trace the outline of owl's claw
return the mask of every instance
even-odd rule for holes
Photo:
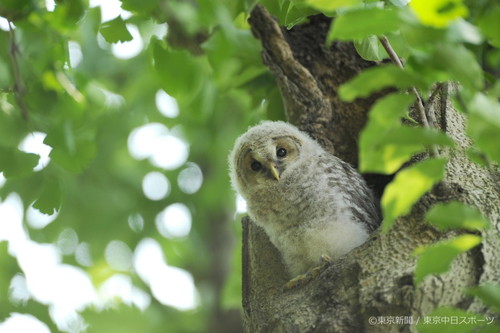
[[[288,282],[282,287],[284,291],[290,290],[304,286],[315,279],[329,266],[331,262],[331,258],[326,255],[322,255],[320,258],[321,265],[314,267],[310,270],[304,274],[298,276],[294,278]]]

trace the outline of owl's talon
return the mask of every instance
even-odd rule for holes
[[[328,264],[332,262],[332,259],[327,255],[322,255],[320,258],[320,262],[323,264]]]
[[[322,255],[320,258],[321,265],[314,267],[310,270],[304,274],[298,276],[294,278],[285,284],[283,288],[284,291],[291,290],[297,288],[302,287],[314,280],[330,265],[332,261],[330,257],[326,255]]]

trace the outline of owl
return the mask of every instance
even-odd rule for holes
[[[292,125],[281,121],[265,121],[251,128],[236,140],[234,147],[229,157],[230,176],[233,187],[246,200],[248,213],[255,223],[264,229],[270,240],[279,251],[291,277],[306,273],[309,269],[318,266],[321,256],[328,256],[333,260],[345,254],[364,243],[370,234],[379,226],[380,220],[374,196],[362,177],[348,164],[326,151],[312,138]]]

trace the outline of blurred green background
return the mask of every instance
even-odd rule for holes
[[[2,0],[0,8],[0,171],[0,277],[0,329],[28,332],[79,332],[85,329],[89,332],[238,332],[241,328],[239,308],[241,303],[240,215],[236,210],[236,198],[229,184],[227,156],[235,139],[250,124],[264,118],[281,118],[281,101],[273,80],[261,62],[259,43],[251,34],[245,20],[244,1],[202,1],[198,3],[182,1],[131,0],[72,1]],[[270,103],[275,114],[267,114]]]
[[[274,79],[262,63],[260,43],[252,35],[247,22],[248,12],[257,0],[0,0],[0,332],[241,332],[241,218],[245,207],[230,188],[226,158],[236,137],[261,119],[284,119],[283,106]],[[308,15],[322,12],[332,16],[342,13],[327,38],[353,41],[358,53],[367,60],[378,61],[388,57],[373,33],[386,34],[405,63],[404,80],[388,66],[376,69],[391,80],[367,80],[350,86],[353,96],[392,86],[406,90],[412,77],[427,94],[437,82],[460,81],[463,101],[456,106],[471,115],[467,131],[476,144],[468,152],[471,159],[485,167],[499,161],[498,136],[500,46],[499,24],[500,7],[495,0],[467,1],[447,1],[413,0],[408,8],[408,0],[370,1],[354,0],[260,0],[287,28],[305,21]],[[360,147],[362,162],[381,162],[362,155],[373,150],[373,142]],[[407,159],[415,152],[404,150]],[[406,106],[392,105],[406,112]]]

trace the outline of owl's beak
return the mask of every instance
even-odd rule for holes
[[[280,180],[280,175],[275,164],[270,164],[269,169],[274,178],[278,181]]]

